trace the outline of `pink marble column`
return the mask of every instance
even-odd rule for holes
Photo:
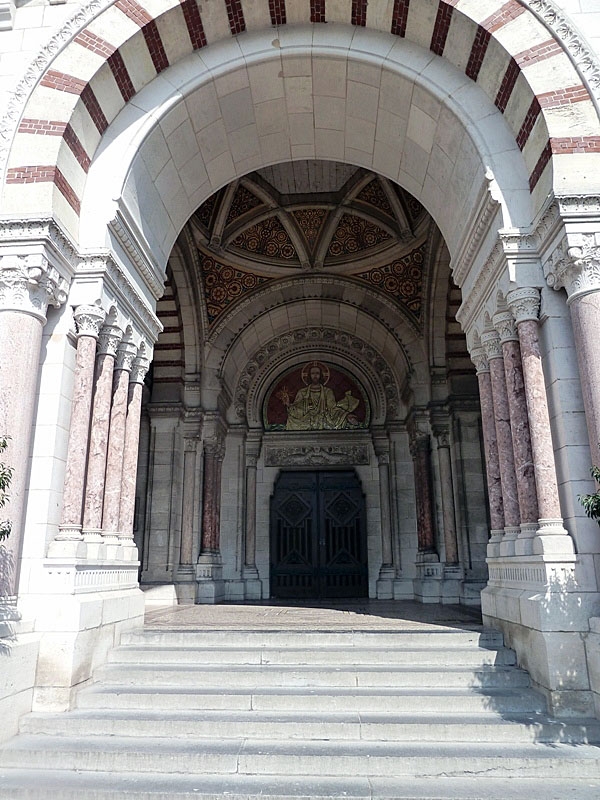
[[[434,435],[437,440],[440,476],[440,485],[442,505],[442,512],[444,529],[445,563],[451,565],[459,564],[454,498],[454,490],[452,476],[449,433],[445,428],[434,429]]]
[[[379,578],[383,579],[387,577],[395,577],[393,568],[392,537],[390,505],[389,455],[389,451],[378,454],[379,487],[380,489],[380,507],[382,550],[382,563]]]
[[[520,517],[512,441],[509,407],[501,343],[497,331],[488,331],[482,335],[481,340],[489,363],[496,433],[502,490],[505,524],[504,535],[500,544],[500,556],[514,555],[514,543],[520,531]]]
[[[539,533],[534,542],[534,552],[573,552],[573,545],[563,526],[560,506],[548,407],[538,334],[538,320],[540,304],[540,294],[538,288],[524,288],[511,291],[507,296],[507,301],[516,320],[520,344],[532,449],[539,511]],[[560,540],[554,543],[547,541],[553,538]]]
[[[537,496],[523,373],[521,354],[517,329],[511,310],[509,310],[495,315],[493,321],[500,338],[502,345],[515,467],[521,524],[521,528],[515,548],[515,555],[530,555],[533,538],[537,530],[538,511]]]
[[[8,436],[8,448],[2,454],[1,461],[14,469],[10,487],[10,499],[2,510],[2,518],[11,524],[11,534],[1,545],[5,553],[4,568],[0,570],[0,597],[14,598],[17,593],[19,562],[22,546],[29,462],[33,432],[43,327],[45,323],[48,305],[61,306],[66,300],[66,284],[42,253],[26,255],[0,255],[0,434]]]
[[[116,326],[108,325],[101,329],[96,359],[95,382],[86,482],[83,523],[83,539],[89,542],[99,542],[103,539],[101,534],[103,503],[112,391],[114,367],[118,347],[123,332]]]
[[[184,442],[183,487],[182,510],[181,541],[179,565],[191,573],[195,562],[193,549],[194,535],[194,507],[197,443],[196,439],[186,438]]]
[[[430,446],[429,436],[421,435],[416,438],[411,447],[414,459],[415,477],[415,489],[417,508],[417,520],[418,552],[423,553],[435,553],[435,537],[432,510]]]
[[[257,479],[257,455],[253,454],[246,454],[246,513],[245,536],[245,548],[244,573],[252,573],[253,578],[256,571],[256,501]]]
[[[122,476],[119,513],[119,539],[122,545],[133,545],[134,534],[133,530],[135,506],[135,498],[142,400],[143,382],[149,368],[149,362],[144,356],[137,356],[134,361],[129,380],[127,412],[124,446]]]
[[[86,464],[90,431],[90,421],[97,337],[105,316],[104,310],[95,306],[79,306],[73,314],[77,328],[77,346],[71,417],[63,494],[63,506],[61,523],[55,541],[77,541],[82,539],[82,525]]]
[[[201,544],[201,555],[220,555],[220,507],[221,485],[221,469],[224,452],[222,442],[204,442],[204,469],[202,525]]]
[[[113,379],[113,393],[110,419],[102,525],[104,542],[108,544],[119,544],[118,538],[120,503],[123,469],[129,380],[129,376],[137,351],[136,346],[129,342],[123,342],[118,350]]]
[[[499,556],[499,545],[502,539],[505,524],[499,459],[494,412],[491,380],[488,361],[483,347],[473,349],[471,356],[476,367],[479,389],[482,423],[482,428],[486,466],[488,496],[489,500],[491,532],[488,547],[488,557],[495,557]]]

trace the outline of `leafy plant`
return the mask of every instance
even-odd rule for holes
[[[13,474],[13,468],[0,461],[0,508],[4,507],[10,498],[8,492]],[[9,536],[11,529],[11,522],[7,520],[0,521],[0,542]],[[8,440],[10,437],[4,436],[0,438],[0,454],[8,448]]]
[[[600,490],[592,494],[579,495],[578,498],[587,516],[595,520],[600,526]],[[597,485],[600,485],[600,468],[594,465],[590,468],[591,477],[595,480]]]

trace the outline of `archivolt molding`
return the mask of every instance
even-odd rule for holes
[[[485,304],[491,293],[497,286],[497,279],[506,264],[506,257],[502,243],[497,241],[479,273],[478,278],[458,310],[456,317],[466,335],[469,338],[479,316],[483,313]]]
[[[234,407],[239,419],[248,419],[250,425],[258,425],[261,419],[260,405],[268,377],[290,357],[317,351],[343,357],[343,361],[357,364],[362,373],[367,376],[375,394],[374,417],[393,417],[399,410],[400,400],[398,386],[392,371],[387,363],[370,344],[357,337],[339,330],[322,327],[308,327],[289,332],[273,339],[257,351],[240,376],[234,394]]]
[[[144,252],[146,248],[142,244],[144,237],[140,234],[135,232],[135,225],[132,220],[127,218],[122,209],[118,209],[115,217],[109,224],[109,228],[123,247],[125,251],[137,268],[142,279],[156,300],[162,296],[164,289],[164,273],[149,252]]]

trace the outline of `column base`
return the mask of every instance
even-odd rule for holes
[[[490,532],[490,538],[487,545],[487,557],[490,558],[498,557],[500,554],[500,544],[502,540],[504,533],[504,529],[492,529]]]
[[[574,548],[573,541],[564,527],[562,519],[540,519],[537,533],[533,540],[533,555],[548,555],[553,557],[562,556],[574,556]]]
[[[196,571],[194,565],[180,565],[176,568],[173,580],[177,603],[182,605],[189,604],[195,604],[197,584],[196,583]]]
[[[538,530],[538,522],[533,523],[521,523],[519,535],[515,543],[515,556],[528,556],[533,554],[533,540]]]
[[[376,599],[393,599],[394,595],[394,581],[396,577],[396,573],[395,568],[391,565],[382,564],[376,584]]]
[[[225,587],[222,575],[222,562],[220,553],[216,552],[209,552],[200,554],[196,567],[196,581],[197,585],[195,602],[198,604],[215,604],[221,602],[225,599]]]
[[[520,526],[506,526],[504,530],[504,535],[500,543],[499,552],[500,557],[513,556],[515,553],[515,542],[521,531]]]
[[[417,553],[416,566],[417,576],[413,582],[415,600],[424,603],[439,603],[441,594],[441,582],[443,575],[443,566],[439,561],[438,555],[434,553],[422,553]]]
[[[242,571],[242,578],[244,582],[244,587],[245,599],[250,600],[262,600],[262,581],[260,580],[258,571],[256,566],[249,566],[245,565]]]

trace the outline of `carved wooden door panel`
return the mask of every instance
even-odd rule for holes
[[[364,498],[357,476],[351,471],[311,472],[282,472],[278,480],[271,501],[271,596],[279,598],[338,598],[363,597],[368,595],[367,549]]]

